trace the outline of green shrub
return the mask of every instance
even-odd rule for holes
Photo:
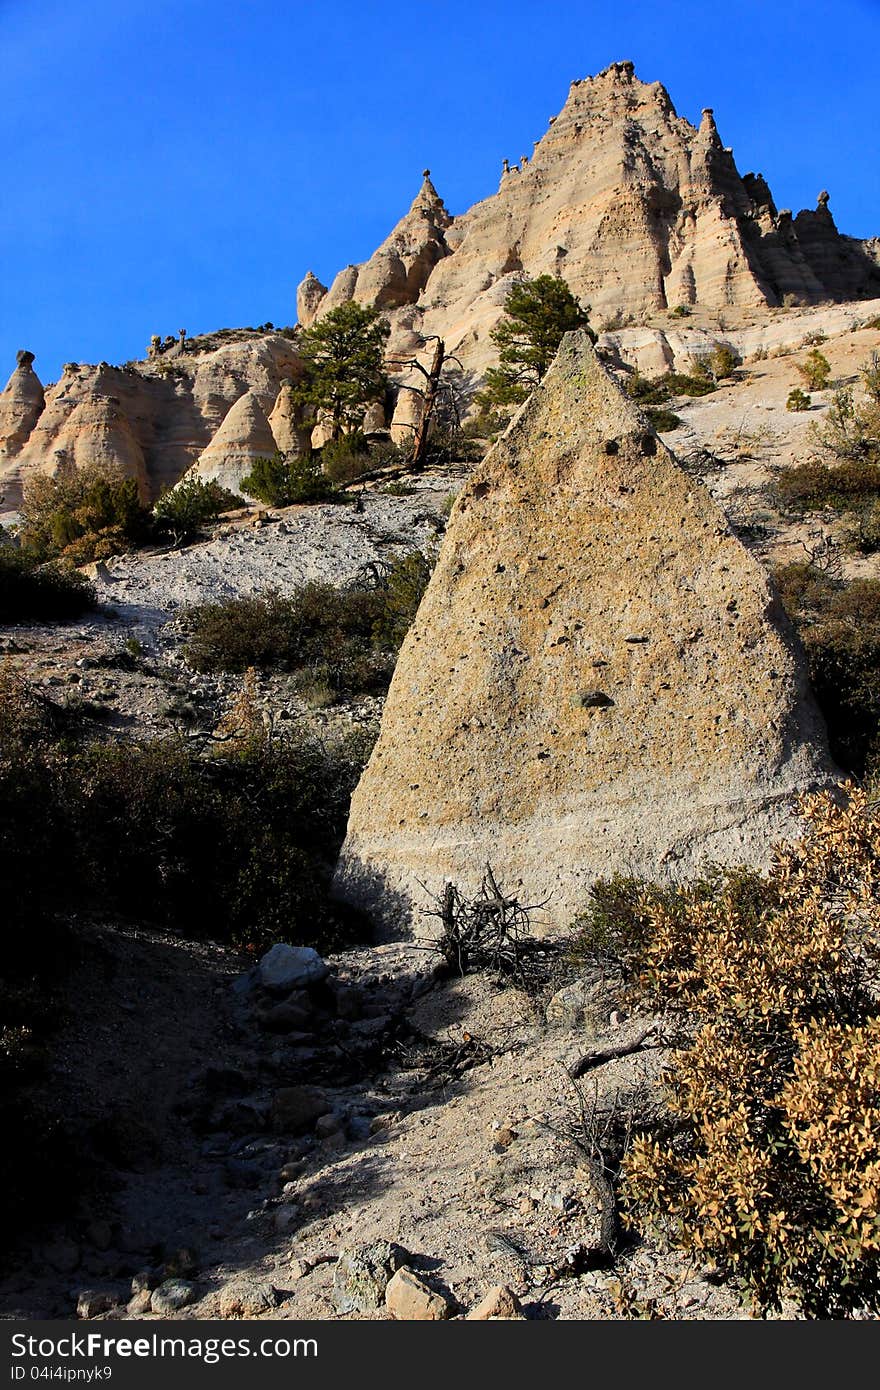
[[[711,893],[682,887],[671,907],[667,896],[644,896],[631,912],[643,923],[631,954],[636,987],[696,1034],[676,1055],[669,1076],[670,1124],[638,1136],[624,1160],[625,1219],[670,1237],[727,1277],[743,1280],[760,1310],[778,1310],[790,1296],[810,1318],[876,1315],[880,1308],[880,1022],[866,947],[875,949],[880,890],[880,825],[867,793],[854,791],[845,808],[831,794],[818,797],[805,809],[809,828],[802,844],[778,849],[769,875],[722,874]],[[865,947],[858,949],[851,930],[860,920],[870,926]]]
[[[802,391],[800,387],[795,387],[790,392],[786,400],[786,409],[791,412],[803,412],[809,410],[811,406],[811,396]]]
[[[713,377],[717,380],[727,379],[733,376],[734,372],[741,362],[741,358],[726,344],[716,343],[709,354],[708,367]]]
[[[264,727],[249,686],[222,730],[223,741],[206,749],[179,738],[133,744],[97,741],[73,727],[10,672],[0,673],[0,868],[4,883],[4,972],[45,972],[46,961],[34,956],[33,944],[58,915],[88,908],[165,926],[177,934],[261,945],[279,933],[323,950],[342,943],[346,929],[328,900],[329,874],[344,833],[349,798],[368,751],[362,739],[348,738],[326,746],[299,732],[274,736]]]
[[[223,512],[243,506],[243,499],[220,485],[216,480],[206,480],[192,474],[186,476],[174,487],[163,493],[152,510],[158,534],[171,537],[177,545],[195,538],[203,527],[216,521]]]
[[[682,318],[691,316],[692,310],[688,305],[680,304],[668,311],[671,318]]]
[[[653,406],[662,405],[675,396],[701,397],[716,390],[716,383],[710,375],[702,374],[692,375],[670,372],[661,377],[652,379],[643,377],[638,371],[625,377],[624,388],[627,394],[644,406]]]
[[[813,510],[854,511],[874,503],[880,495],[880,463],[865,459],[845,459],[832,466],[815,459],[780,471],[775,480],[774,489],[779,503],[783,508],[798,512]]]
[[[818,391],[826,389],[830,382],[830,364],[825,356],[817,348],[813,348],[806,356],[804,363],[796,365],[798,371],[801,375],[810,391]]]
[[[880,580],[858,579],[847,583],[829,578],[808,564],[796,564],[777,569],[775,576],[781,599],[798,629],[806,649],[815,693],[828,727],[831,750],[838,764],[859,777],[879,771],[880,737]]]
[[[228,600],[192,608],[187,616],[193,632],[184,651],[191,666],[200,671],[244,671],[251,667],[297,672],[301,683],[310,684],[317,692],[323,685],[336,699],[385,690],[392,672],[395,654],[415,614],[430,573],[428,562],[417,551],[396,560],[371,589],[354,585],[344,588],[315,583],[302,585],[287,598],[274,593],[259,597]]]
[[[248,495],[275,507],[285,507],[291,505],[333,500],[337,494],[330,480],[323,475],[318,458],[312,452],[293,457],[277,452],[270,458],[262,457],[255,460],[251,471],[241,482],[242,491]]]
[[[19,532],[22,548],[40,560],[59,558],[75,566],[135,549],[149,538],[152,518],[149,509],[141,503],[137,481],[112,468],[98,464],[79,469],[71,463],[63,463],[54,476],[32,475],[25,484]]]
[[[325,475],[332,483],[345,484],[356,480],[376,466],[380,466],[372,455],[365,436],[360,430],[354,430],[348,434],[340,435],[336,440],[328,441],[322,448],[320,454],[320,465]]]
[[[0,544],[0,623],[7,624],[30,621],[64,621],[78,616],[83,612],[96,606],[96,596],[93,588],[83,576],[52,563],[39,564],[34,556],[10,544]]]
[[[658,433],[669,432],[679,427],[682,422],[681,418],[670,410],[650,406],[645,409],[645,414],[652,428]]]

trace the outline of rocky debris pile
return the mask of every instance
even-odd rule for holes
[[[795,830],[797,797],[833,778],[823,726],[810,693],[805,664],[765,574],[740,544],[706,491],[686,474],[600,364],[586,335],[568,334],[550,372],[459,496],[436,570],[401,652],[384,710],[380,737],[355,794],[335,881],[337,893],[397,926],[447,880],[469,886],[487,862],[510,896],[543,905],[547,922],[564,929],[582,907],[590,882],[622,870],[651,878],[687,876],[703,861],[764,863],[772,843]]]

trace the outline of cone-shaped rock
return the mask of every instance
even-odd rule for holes
[[[232,491],[239,491],[242,479],[250,472],[254,462],[259,457],[272,457],[277,447],[266,415],[255,393],[249,390],[234,403],[207,447],[200,456],[194,470],[195,474],[204,479],[213,479]]]
[[[793,831],[796,794],[833,779],[823,726],[809,692],[802,657],[764,572],[736,539],[706,490],[684,472],[600,364],[584,335],[568,334],[550,372],[458,498],[434,575],[399,659],[385,708],[380,738],[353,798],[348,833],[336,874],[336,892],[392,921],[451,879],[475,892],[487,861],[507,889],[533,902],[552,895],[545,914],[555,925],[568,925],[594,879],[615,872],[680,878],[707,860],[765,862],[772,840]]]
[[[310,269],[297,289],[297,322],[302,327],[308,327],[313,321],[322,300],[327,293],[327,288],[314,275]]]
[[[314,423],[313,419],[304,419],[303,408],[294,401],[290,383],[284,383],[280,388],[272,412],[267,418],[277,449],[284,453],[301,454],[308,450]]]
[[[44,408],[44,394],[42,384],[33,369],[34,354],[23,350],[17,354],[18,364],[0,397],[0,459],[12,457],[23,447]]]

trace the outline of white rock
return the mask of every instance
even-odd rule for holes
[[[317,983],[324,979],[328,972],[328,967],[318,953],[312,947],[293,947],[285,943],[276,943],[260,960],[258,966],[259,983],[266,989],[279,993]]]

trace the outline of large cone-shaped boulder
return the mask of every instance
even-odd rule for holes
[[[507,890],[533,902],[549,897],[545,918],[562,927],[583,907],[590,882],[614,872],[680,878],[707,860],[766,862],[772,841],[793,831],[797,795],[833,779],[823,726],[810,694],[802,656],[766,575],[734,536],[706,490],[683,471],[599,362],[584,334],[569,334],[547,376],[458,498],[435,573],[402,650],[386,704],[380,738],[353,798],[347,836],[336,874],[336,892],[393,923],[452,879],[475,892],[487,861]]]
[[[248,391],[232,405],[219,428],[199,458],[194,470],[195,475],[206,480],[215,480],[224,487],[235,492],[240,491],[242,479],[249,474],[257,458],[273,456],[277,446],[267,417],[255,392]]]

